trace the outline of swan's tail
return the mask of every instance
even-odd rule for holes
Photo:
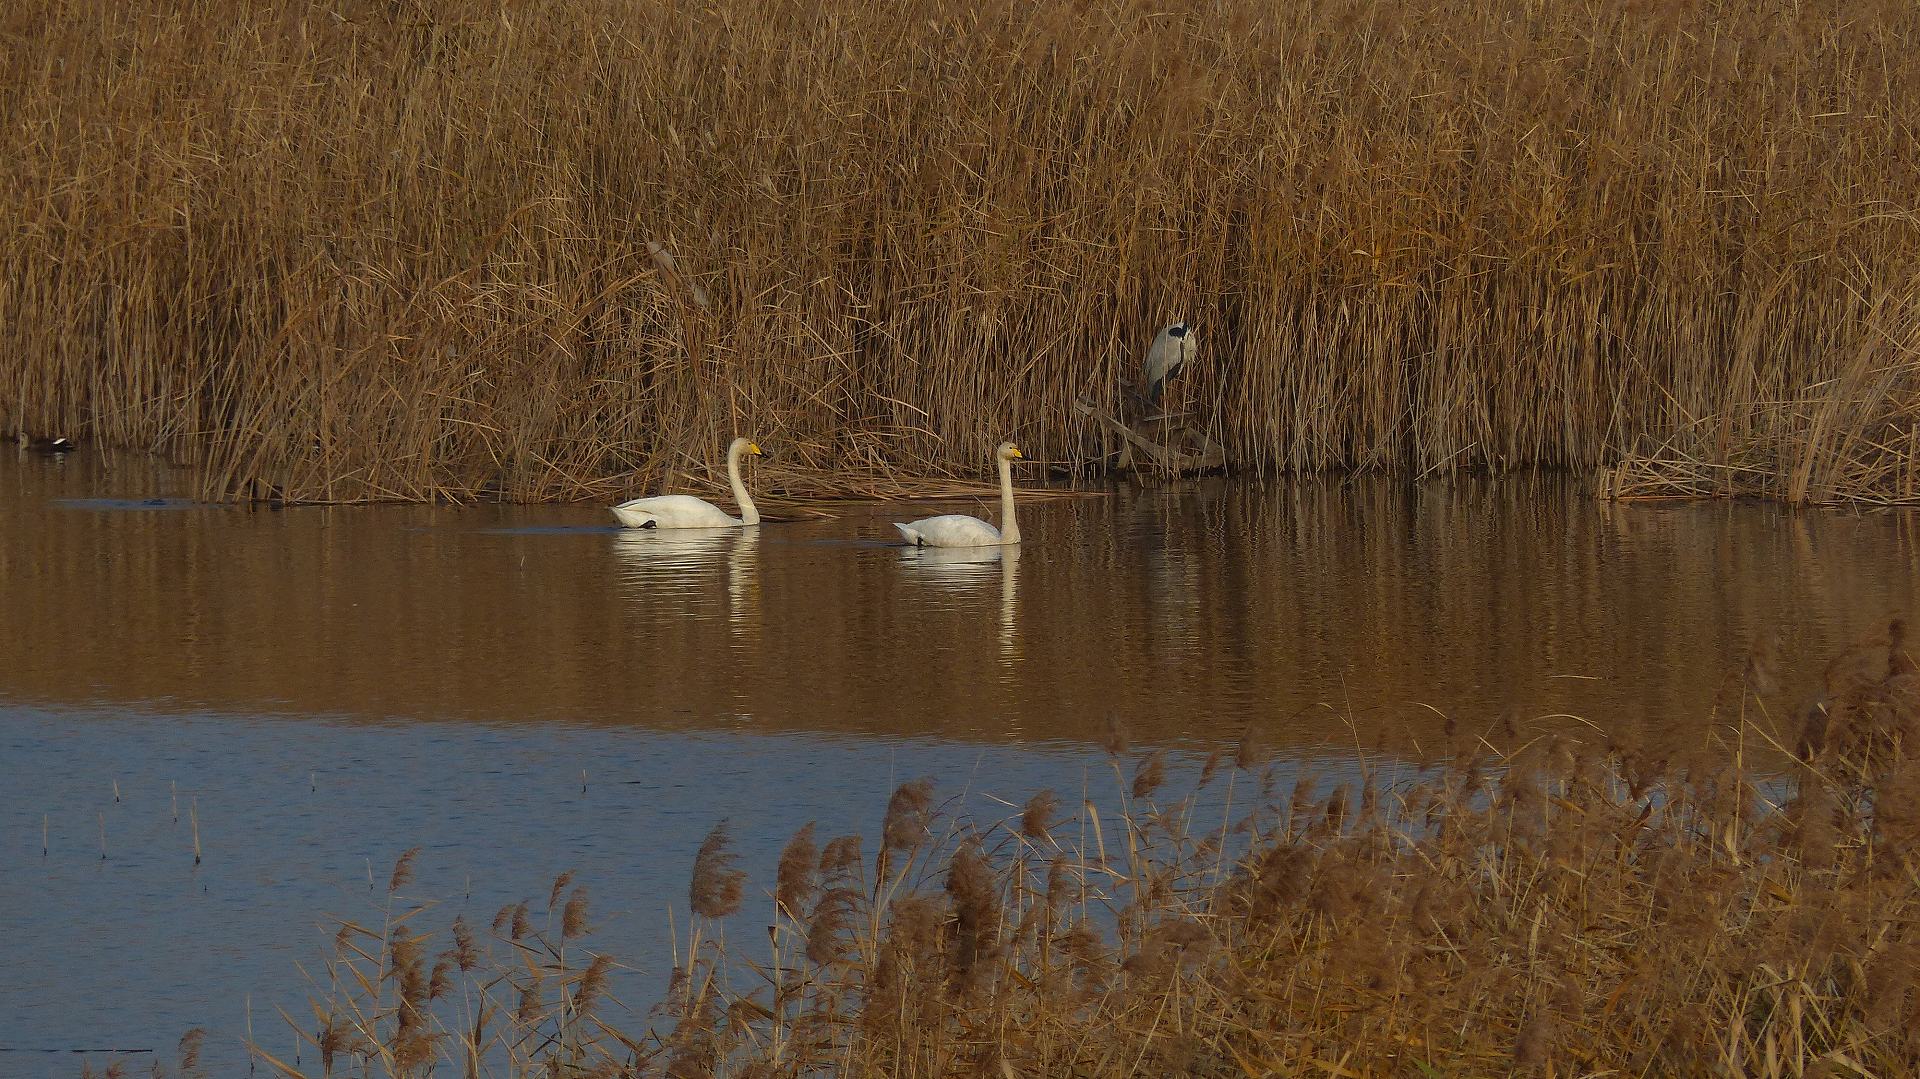
[[[624,506],[611,507],[611,512],[622,525],[631,528],[649,529],[658,527],[658,521],[653,515],[641,510],[631,509]]]
[[[916,531],[906,524],[895,523],[894,527],[900,532],[909,544],[916,546],[924,546],[924,538]]]

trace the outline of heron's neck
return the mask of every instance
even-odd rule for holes
[[[738,446],[729,451],[727,467],[731,489],[740,512],[743,525],[757,525],[760,519],[757,509],[746,490],[739,471],[741,450]]]
[[[1020,542],[1020,534],[1015,514],[1015,501],[1011,477],[1011,461],[1003,458],[998,461],[1001,486],[1002,518],[1002,534],[1003,542],[1011,544]]]

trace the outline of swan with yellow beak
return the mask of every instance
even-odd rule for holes
[[[730,486],[742,516],[735,518],[708,501],[690,495],[670,495],[636,499],[611,507],[611,513],[626,527],[644,529],[667,529],[753,526],[759,524],[760,516],[745,488],[740,471],[740,462],[743,454],[762,455],[762,449],[752,440],[743,437],[734,439],[728,450],[727,469]]]
[[[998,528],[976,517],[954,514],[936,516],[908,523],[895,523],[896,527],[911,545],[926,547],[976,547],[1019,544],[1021,538],[1015,515],[1014,495],[1011,479],[1011,462],[1024,456],[1012,442],[1003,442],[996,449],[994,456],[997,463],[1001,487],[1002,525]]]

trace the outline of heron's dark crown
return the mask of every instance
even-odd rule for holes
[[[1166,332],[1170,336],[1176,338],[1184,337],[1188,331],[1187,326],[1183,323],[1176,323],[1168,328]]]

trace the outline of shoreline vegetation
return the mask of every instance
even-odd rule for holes
[[[952,817],[927,779],[894,792],[876,842],[799,827],[766,882],[739,870],[723,820],[699,847],[675,939],[672,985],[651,1012],[616,996],[620,961],[593,948],[590,895],[569,873],[528,903],[451,915],[407,892],[418,850],[401,856],[370,918],[342,918],[325,964],[308,966],[312,1010],[288,1019],[303,1044],[298,1061],[255,1045],[256,1060],[286,1076],[1021,1076],[1898,1075],[1920,1057],[1920,686],[1906,624],[1896,618],[1831,661],[1813,702],[1790,708],[1782,698],[1778,637],[1761,637],[1715,703],[1717,739],[1678,756],[1611,739],[1532,735],[1507,720],[1483,732],[1456,729],[1423,760],[1363,766],[1356,776],[1279,780],[1254,728],[1191,767],[1160,750],[1133,751],[1117,722],[1106,737],[1120,809],[1110,814],[1042,790],[998,820]],[[765,892],[767,919],[741,917],[750,892]]]
[[[1164,322],[1189,319],[1202,344],[1167,399],[1239,471],[1381,470],[1413,477],[1532,468],[1573,470],[1609,497],[1763,496],[1798,503],[1919,500],[1920,144],[1909,106],[1920,94],[1920,9],[1911,4],[1425,2],[985,3],[711,0],[702,3],[456,0],[124,5],[102,0],[19,0],[0,19],[0,399],[0,432],[152,451],[193,467],[206,497],[302,501],[598,499],[712,487],[727,439],[747,431],[778,454],[773,495],[886,494],[979,475],[989,447],[1010,436],[1062,472],[1097,474],[1118,446],[1076,403],[1125,415],[1143,349]]]

